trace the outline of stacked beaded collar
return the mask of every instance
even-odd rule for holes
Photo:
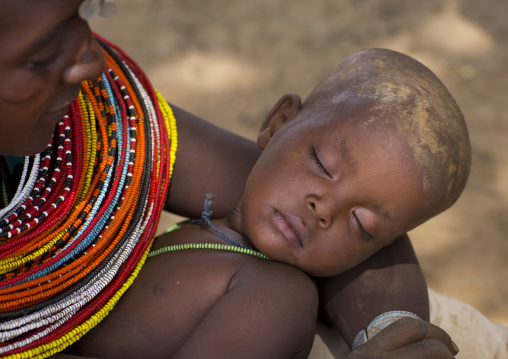
[[[26,160],[18,189],[6,207],[0,210],[0,344],[0,355],[21,358],[47,357],[73,343],[103,319],[130,285],[144,263],[157,227],[172,171],[177,143],[175,120],[167,103],[152,87],[139,67],[118,48],[97,36],[106,56],[106,70],[99,79],[82,83],[81,92],[56,130],[52,141],[44,152]]]

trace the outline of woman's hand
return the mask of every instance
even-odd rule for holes
[[[374,337],[364,344],[360,346],[349,354],[346,359],[446,359],[453,358],[458,352],[458,348],[445,331],[438,327],[428,322],[411,318],[404,318],[387,327]]]

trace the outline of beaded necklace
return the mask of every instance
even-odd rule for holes
[[[185,243],[187,244],[173,245],[167,246],[153,251],[149,253],[148,258],[150,258],[166,253],[188,250],[197,249],[201,249],[221,251],[226,251],[248,255],[249,255],[267,260],[272,260],[262,253],[258,251],[248,248],[244,248],[232,245],[219,244],[215,243]]]
[[[106,57],[106,70],[97,80],[83,82],[81,92],[57,127],[52,140],[44,152],[26,160],[21,180],[16,192],[7,197],[2,189],[3,207],[0,211],[0,355],[12,358],[44,358],[64,349],[99,323],[108,313],[134,280],[145,261],[152,243],[171,177],[177,145],[176,125],[171,109],[165,100],[154,90],[141,70],[122,50],[96,35]]]

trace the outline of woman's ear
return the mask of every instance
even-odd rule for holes
[[[301,109],[302,103],[300,96],[293,94],[287,94],[282,96],[268,114],[265,119],[260,129],[257,140],[258,147],[263,150],[276,132],[280,129],[288,122],[297,116]]]

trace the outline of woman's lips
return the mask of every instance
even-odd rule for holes
[[[277,228],[289,242],[294,243],[302,247],[302,243],[299,237],[297,232],[292,224],[280,213],[276,211],[273,216],[274,223]]]

